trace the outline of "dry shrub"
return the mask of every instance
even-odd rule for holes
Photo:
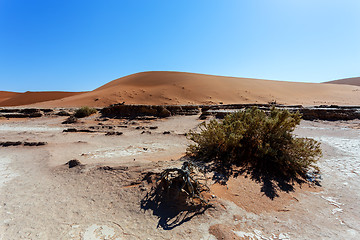
[[[141,208],[145,211],[151,209],[154,215],[158,216],[159,220],[158,226],[160,226],[166,230],[170,230],[193,218],[195,216],[203,213],[212,206],[202,195],[204,191],[209,191],[209,188],[202,182],[207,180],[201,178],[199,172],[195,170],[195,166],[188,162],[184,162],[182,168],[172,168],[166,169],[160,174],[155,186],[147,194],[141,201]],[[149,174],[145,177],[149,179]]]
[[[169,206],[174,205],[179,207],[183,207],[193,205],[204,206],[209,205],[207,201],[203,196],[203,192],[210,191],[206,184],[206,180],[205,176],[193,163],[189,162],[184,162],[182,168],[168,168],[164,170],[160,173],[155,187],[147,194],[146,201],[156,205],[165,204]]]
[[[289,111],[272,108],[269,113],[256,108],[253,108],[227,115],[223,121],[212,120],[208,123],[201,123],[199,133],[191,131],[187,137],[195,143],[189,146],[187,150],[188,155],[192,156],[199,160],[207,162],[213,161],[223,166],[230,166],[235,165],[248,167],[259,170],[266,173],[291,177],[303,176],[311,168],[318,170],[316,163],[322,154],[319,143],[313,139],[303,138],[297,138],[293,133],[294,129],[300,123],[301,117],[299,113],[290,113]]]
[[[178,199],[182,194],[184,200],[188,199],[192,201],[195,200],[203,204],[207,204],[207,201],[202,197],[202,192],[210,190],[206,185],[201,183],[199,178],[194,170],[194,165],[189,162],[184,162],[182,168],[173,168],[165,169],[161,174],[158,186],[164,194],[165,196],[170,197],[174,199]]]

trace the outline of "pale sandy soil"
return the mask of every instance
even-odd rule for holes
[[[264,80],[258,79],[229,77],[190,73],[178,72],[147,72],[137,73],[114,80],[92,91],[84,93],[23,93],[0,103],[1,106],[29,105],[35,107],[76,107],[83,106],[104,107],[112,104],[125,102],[127,104],[181,105],[196,104],[204,104],[263,103],[275,102],[287,105],[298,104],[309,106],[325,104],[326,105],[360,105],[360,87],[341,84],[305,83],[281,81]],[[63,94],[73,94],[74,96],[66,96]]]
[[[185,152],[188,141],[183,134],[190,129],[195,129],[200,122],[196,116],[183,117],[179,116],[163,120],[127,123],[128,128],[118,127],[114,130],[124,132],[122,136],[107,136],[103,133],[65,133],[61,131],[68,127],[60,124],[64,117],[45,117],[38,119],[15,121],[0,119],[0,141],[47,141],[48,145],[36,147],[17,146],[0,148],[0,239],[217,239],[292,239],[360,239],[360,208],[358,204],[360,197],[360,163],[358,157],[360,146],[360,122],[303,122],[295,132],[300,136],[312,137],[322,142],[324,156],[319,164],[322,171],[322,187],[295,186],[295,191],[285,192],[277,190],[278,196],[272,200],[261,191],[262,185],[243,177],[229,180],[228,188],[212,185],[214,197],[210,200],[214,206],[198,216],[191,212],[155,211],[142,209],[140,203],[150,186],[139,181],[145,172],[159,172],[166,167],[181,166],[180,158]],[[85,165],[69,169],[64,163],[72,159],[79,159]],[[141,134],[142,130],[134,129],[138,126],[159,126],[149,134]],[[84,123],[75,126],[93,126],[99,123],[90,116]],[[118,120],[101,122],[105,125],[117,126],[124,125],[124,121]],[[103,170],[99,166],[112,166],[116,170]],[[164,136],[163,131],[172,131]]]

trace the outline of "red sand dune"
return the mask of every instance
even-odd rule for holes
[[[236,103],[267,103],[271,101],[275,101],[281,104],[291,104],[314,105],[327,104],[350,105],[360,105],[360,87],[334,84],[312,83],[304,83],[229,77],[200,74],[177,72],[142,72],[120,78],[112,81],[90,92],[85,93],[59,100],[43,103],[42,104],[49,107],[61,106],[66,107],[75,106],[92,106],[101,107],[116,103],[123,102],[127,104],[218,104],[221,102],[225,104]]]
[[[274,101],[280,104],[290,104],[315,105],[326,104],[349,105],[360,105],[360,88],[355,86],[321,83],[304,83],[229,77],[179,72],[142,72],[120,78],[112,81],[90,92],[83,93],[53,101],[43,102],[34,104],[33,106],[46,107],[71,107],[88,106],[101,107],[116,103],[124,102],[127,104],[154,104],[158,105],[163,104],[167,105],[172,104],[217,104],[222,103],[226,104],[237,103],[266,103]],[[30,95],[28,102],[15,102],[20,105],[28,103],[31,100]],[[38,96],[33,92],[33,98]],[[42,99],[38,99],[38,103]]]
[[[356,77],[352,78],[348,78],[342,79],[326,82],[326,83],[339,84],[344,84],[349,85],[360,86],[360,77]]]
[[[55,100],[76,95],[81,93],[75,92],[62,92],[51,91],[47,92],[33,92],[17,93],[3,94],[3,92],[0,93],[0,106],[4,107],[5,106],[12,106],[27,105],[42,102],[48,101]],[[5,97],[1,100],[3,96],[10,96],[6,98]]]
[[[12,92],[4,91],[0,91],[0,105],[1,107],[1,102],[2,102],[19,94],[20,94],[22,93]]]

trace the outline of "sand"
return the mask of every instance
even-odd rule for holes
[[[177,213],[145,211],[141,207],[140,202],[151,186],[138,180],[147,172],[160,172],[163,168],[181,166],[181,159],[189,142],[183,134],[191,129],[196,129],[200,121],[197,116],[179,116],[161,120],[147,121],[135,121],[111,120],[100,123],[110,126],[117,126],[114,130],[123,132],[122,136],[105,136],[105,132],[87,133],[63,133],[62,129],[69,127],[59,123],[66,118],[46,116],[38,119],[24,119],[20,121],[0,120],[0,141],[47,141],[48,145],[36,147],[0,147],[0,239],[205,239],[287,239],[359,239],[360,235],[359,181],[360,167],[358,160],[359,139],[360,135],[360,121],[342,122],[315,122],[303,121],[296,131],[296,135],[316,138],[322,142],[324,156],[319,164],[322,171],[322,187],[295,186],[292,192],[279,191],[279,196],[272,200],[261,191],[262,184],[251,181],[243,176],[229,181],[228,187],[224,186],[212,185],[211,202],[214,206],[198,216],[188,212]],[[96,114],[73,126],[78,127],[87,127],[97,125]],[[71,159],[78,159],[84,165],[70,169],[64,164]],[[142,133],[136,126],[159,126],[150,134]],[[101,166],[111,166],[114,170],[105,170]],[[171,131],[165,136],[162,131]],[[127,128],[120,127],[127,124]]]
[[[0,91],[0,103],[11,98],[16,96],[17,95],[22,93],[10,92],[4,91]]]
[[[4,92],[0,92],[0,107],[10,106],[14,106],[27,105],[36,103],[49,101],[63,98],[80,94],[81,93],[75,92],[67,92],[51,91],[47,91],[49,92],[43,91],[45,92],[28,92],[22,93]]]
[[[176,104],[180,105],[195,104],[214,104],[253,103],[267,103],[276,101],[279,104],[285,104],[289,105],[298,104],[308,106],[325,104],[329,105],[333,104],[338,105],[360,105],[360,87],[336,84],[320,83],[305,83],[229,77],[179,72],[160,72],[142,72],[120,78],[112,81],[92,91],[56,100],[33,104],[30,106],[45,107],[75,107],[84,106],[103,107],[112,104],[125,102],[127,104],[144,104],[167,105]],[[13,105],[32,104],[37,96],[35,93],[24,100],[9,99]]]

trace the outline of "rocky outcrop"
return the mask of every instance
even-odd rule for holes
[[[92,130],[86,129],[82,129],[70,128],[66,128],[68,129],[64,129],[63,132],[81,132],[88,133],[92,133],[97,132]]]
[[[11,118],[29,118],[42,117],[44,114],[44,112],[39,109],[33,108],[27,108],[23,109],[0,109],[0,117]]]
[[[303,108],[298,111],[302,114],[302,118],[305,120],[327,120],[331,121],[344,120],[349,120],[360,119],[360,107],[359,109],[335,108]]]
[[[345,120],[349,120],[360,119],[360,106],[343,106],[329,105],[325,105],[310,107],[304,107],[300,105],[288,106],[279,105],[263,104],[234,104],[230,105],[222,105],[206,106],[202,106],[202,112],[199,119],[205,119],[209,116],[214,116],[217,118],[222,119],[228,114],[237,111],[241,111],[247,108],[256,107],[263,110],[268,111],[273,107],[289,110],[291,112],[298,112],[302,115],[302,119],[307,120],[326,120],[330,121]]]
[[[13,141],[8,141],[4,142],[0,142],[0,146],[4,147],[15,146],[23,145],[24,146],[42,146],[47,144],[47,142],[29,142]]]
[[[63,120],[62,124],[70,124],[77,123],[78,122],[78,118],[75,117],[75,116],[72,116],[68,117],[64,122]]]
[[[360,119],[360,106],[348,106],[324,105],[309,107],[304,107],[300,105],[296,105],[288,106],[272,104],[238,104],[216,105],[135,105],[115,104],[100,110],[101,118],[96,119],[100,121],[107,120],[111,118],[118,118],[144,120],[153,120],[159,118],[164,118],[177,115],[195,115],[200,114],[200,119],[205,119],[211,116],[221,119],[230,113],[252,107],[256,107],[262,110],[269,111],[271,107],[275,107],[288,110],[292,112],[301,112],[303,120],[326,120],[331,121]],[[76,123],[71,115],[74,111],[74,109],[46,109],[26,108],[22,109],[18,108],[0,108],[0,117],[11,118],[32,118],[52,115],[55,116],[71,116],[62,123],[66,124]]]

